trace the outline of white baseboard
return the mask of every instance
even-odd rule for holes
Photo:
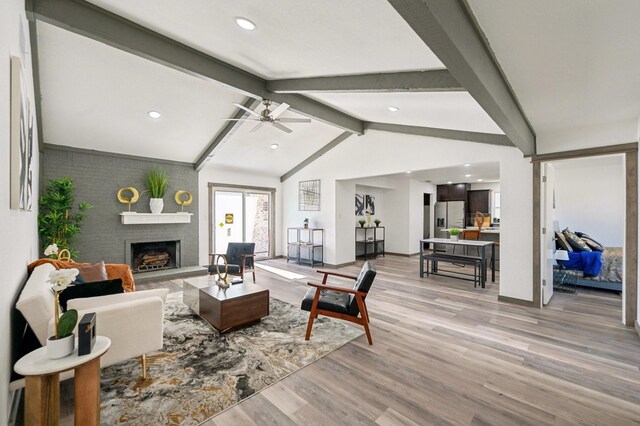
[[[634,323],[635,329],[639,337],[640,337],[640,323],[637,319]]]

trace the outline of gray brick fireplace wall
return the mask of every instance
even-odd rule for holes
[[[75,185],[76,202],[87,201],[94,207],[87,211],[87,218],[82,224],[82,230],[74,246],[79,252],[78,262],[94,262],[102,260],[109,263],[130,263],[126,257],[128,241],[181,240],[181,267],[198,265],[199,236],[198,231],[198,175],[191,164],[142,158],[87,150],[46,145],[42,161],[43,191],[50,178],[70,177]],[[127,210],[127,205],[117,201],[117,193],[120,188],[132,186],[142,193],[145,189],[144,178],[147,171],[153,167],[161,168],[167,173],[169,180],[169,189],[164,198],[164,213],[178,212],[180,208],[174,200],[175,192],[182,189],[189,191],[193,196],[193,203],[184,210],[193,213],[190,224],[122,225],[119,213]],[[141,213],[150,213],[147,193],[140,195],[140,200],[132,206],[132,210]]]

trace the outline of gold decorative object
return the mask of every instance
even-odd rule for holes
[[[57,259],[62,261],[73,262],[70,252],[68,249],[63,249],[59,251],[57,255]]]
[[[227,259],[225,255],[220,254],[215,256],[214,262],[216,266],[216,272],[218,279],[218,285],[222,288],[226,288],[229,286],[228,277],[228,264]],[[220,271],[220,265],[218,262],[219,257],[223,259],[224,271],[224,277]]]
[[[191,193],[185,190],[180,190],[176,192],[175,196],[175,200],[177,204],[181,206],[182,211],[184,211],[184,206],[189,206],[192,202],[193,198]],[[182,196],[186,194],[187,198],[183,201]]]
[[[139,198],[139,193],[137,189],[133,187],[125,187],[127,188],[122,188],[118,191],[117,195],[118,201],[124,204],[128,204],[130,213],[131,209],[131,204],[135,204]],[[131,191],[131,196],[128,198],[122,194],[126,191]]]

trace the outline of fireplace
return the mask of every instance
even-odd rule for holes
[[[131,270],[135,273],[154,271],[165,269],[180,268],[180,240],[172,240],[170,241],[159,241],[131,242],[129,247],[130,255],[129,259]]]

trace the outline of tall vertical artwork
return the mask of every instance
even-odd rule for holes
[[[370,195],[366,195],[365,198],[365,212],[367,212],[373,215],[375,214],[375,196]]]
[[[358,216],[363,216],[364,214],[364,195],[359,194],[355,194],[355,215]]]
[[[10,208],[15,209],[31,210],[33,205],[33,159],[34,149],[33,145],[34,133],[34,121],[26,88],[22,73],[22,67],[20,58],[11,56],[11,108],[10,131],[11,137],[10,170]]]
[[[299,211],[320,211],[320,180],[311,180],[307,181],[299,181]]]

